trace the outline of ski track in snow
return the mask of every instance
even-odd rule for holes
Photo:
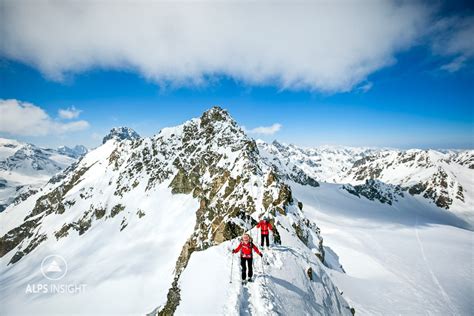
[[[240,315],[253,315],[252,310],[253,310],[253,306],[251,301],[250,300],[250,295],[248,290],[247,285],[243,285],[241,291],[240,298],[241,296],[239,308]]]
[[[326,243],[339,255],[340,261],[347,274],[329,271],[335,282],[345,293],[345,297],[356,310],[356,314],[369,315],[472,315],[472,288],[471,284],[472,272],[472,232],[452,225],[449,216],[441,216],[436,212],[431,213],[431,208],[417,199],[418,204],[394,203],[391,207],[375,202],[360,200],[362,205],[352,204],[353,197],[342,195],[337,185],[322,184],[319,192],[297,185],[293,185],[294,195],[303,203],[306,214],[320,226]]]
[[[281,315],[277,311],[282,309],[271,290],[269,288],[269,279],[272,280],[272,269],[275,264],[278,269],[281,253],[279,252],[291,251],[290,248],[279,245],[277,246],[273,245],[272,247],[264,251],[264,263],[261,258],[256,256],[254,258],[254,269],[253,282],[248,282],[245,284],[241,284],[240,275],[240,264],[237,265],[238,268],[234,270],[233,282],[234,286],[239,287],[238,294],[238,300],[237,307],[238,315]],[[235,282],[236,276],[238,276],[238,282]]]
[[[457,311],[450,298],[442,286],[433,270],[425,253],[423,243],[419,235],[419,229],[418,218],[419,216],[416,212],[415,219],[415,235],[420,251],[421,257],[429,273],[431,279],[438,289],[446,304],[450,311],[450,315],[460,315]],[[409,284],[415,289],[418,290],[414,292],[415,296],[419,291],[424,291],[424,289],[420,286],[416,280],[402,274],[397,271],[392,271],[390,263],[398,260],[397,256],[389,254],[379,243],[375,238],[368,234],[364,234],[366,237],[371,239],[371,244],[374,249],[376,249],[377,253],[383,254],[386,268],[391,272],[396,274]],[[398,211],[399,211],[398,207],[395,205],[392,206]]]
[[[239,309],[240,315],[262,315],[263,311],[265,315],[270,311],[266,309],[264,311],[258,310],[257,306],[262,307],[266,305],[259,304],[258,300],[262,298],[265,302],[266,293],[265,282],[265,276],[263,272],[261,267],[255,267],[258,265],[254,257],[253,265],[253,269],[254,273],[253,278],[253,282],[248,282],[241,286],[240,301]],[[239,273],[240,276],[240,269],[238,269]]]
[[[451,312],[452,315],[459,315],[449,296],[444,289],[433,271],[426,256],[423,245],[422,240],[420,239],[418,227],[418,214],[416,214],[415,232],[417,241],[421,252],[422,258],[431,276],[431,278],[434,283],[438,288],[442,296]]]

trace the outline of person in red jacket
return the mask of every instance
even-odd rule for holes
[[[269,230],[273,230],[273,228],[267,217],[264,217],[257,225],[256,227],[261,229],[261,246],[263,249],[264,245],[264,241],[266,241],[266,246],[269,247]]]
[[[262,256],[262,254],[259,250],[253,243],[250,238],[249,234],[244,234],[239,245],[231,252],[234,254],[240,251],[241,262],[242,272],[242,281],[245,282],[247,275],[247,266],[248,268],[248,281],[251,282],[253,274],[253,251],[255,251],[258,255]]]

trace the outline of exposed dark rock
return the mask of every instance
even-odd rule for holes
[[[33,230],[39,225],[41,218],[38,218],[26,221],[19,226],[8,231],[5,235],[0,238],[0,257],[2,257],[13,249],[20,244],[23,240],[31,237],[34,235]]]
[[[47,239],[47,236],[43,234],[39,235],[36,235],[33,239],[24,250],[18,250],[11,259],[9,263],[7,264],[13,264],[17,262],[27,254],[28,254],[32,251],[41,243]]]
[[[111,214],[109,215],[113,218],[114,217],[125,209],[125,206],[121,204],[119,204],[115,205],[111,210]]]
[[[395,201],[397,201],[397,196],[403,197],[402,187],[386,184],[378,180],[370,180],[366,180],[365,184],[352,186],[353,185],[343,185],[342,188],[348,192],[358,197],[363,196],[372,201],[376,200],[382,203],[386,203],[390,205]]]
[[[94,214],[96,219],[99,219],[103,218],[106,212],[106,209],[104,208],[97,208],[94,210]]]
[[[300,201],[299,200],[297,204],[299,209],[302,210],[303,210],[303,203]]]
[[[141,218],[144,216],[145,216],[145,212],[139,209],[137,212],[138,217]]]
[[[112,128],[108,135],[106,135],[103,139],[103,144],[107,142],[107,141],[111,139],[115,139],[120,141],[125,140],[135,140],[140,138],[139,134],[134,131],[133,129],[126,127],[115,127],[117,128]]]
[[[78,184],[81,178],[93,165],[86,167],[84,167],[76,171],[71,170],[70,174],[70,179],[62,185],[57,187],[47,194],[44,195],[37,200],[35,205],[33,209],[30,214],[25,217],[25,221],[33,217],[43,213],[47,215],[53,212],[61,214],[65,211],[65,207],[63,203],[63,198],[70,189],[74,186]]]

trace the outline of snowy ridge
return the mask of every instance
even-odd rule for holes
[[[115,127],[103,138],[103,142],[101,143],[105,144],[108,140],[112,139],[119,140],[130,140],[139,139],[140,137],[138,133],[132,129],[127,127]]]
[[[190,273],[196,259],[212,260],[212,254],[226,248],[230,242],[252,227],[262,214],[269,214],[276,227],[274,239],[278,245],[267,258],[274,264],[269,270],[268,281],[281,282],[261,295],[274,303],[264,306],[276,312],[302,307],[293,305],[303,301],[298,295],[281,307],[271,299],[280,299],[297,289],[316,303],[304,305],[303,314],[330,314],[335,311],[350,315],[349,307],[325,272],[322,239],[315,223],[309,220],[298,210],[290,188],[281,177],[284,173],[261,157],[256,145],[224,110],[214,107],[200,117],[173,128],[164,129],[154,137],[126,139],[112,137],[62,174],[52,180],[38,193],[0,214],[0,256],[1,282],[6,285],[0,300],[6,314],[34,312],[44,314],[74,310],[83,313],[133,313],[174,314],[191,304],[185,283],[195,284],[199,274]],[[38,270],[42,259],[50,253],[61,254],[69,263],[68,273],[62,281],[87,283],[87,292],[73,296],[38,295],[33,298],[25,293],[26,284],[41,282],[42,277]],[[221,287],[204,286],[200,291],[219,295],[228,282],[220,277]],[[225,301],[240,302],[245,295],[231,290]],[[283,259],[292,263],[293,270],[276,268]],[[310,266],[316,275],[313,281],[304,278]],[[94,272],[87,268],[87,258],[94,258]],[[231,255],[227,252],[218,264],[226,264]],[[112,296],[116,304],[105,304]],[[202,305],[194,305],[195,310],[206,307]],[[294,284],[289,289],[280,284]],[[18,271],[28,271],[28,277]]]
[[[404,151],[384,151],[357,161],[342,181],[355,184],[363,183],[368,179],[377,179],[385,183],[399,186],[412,195],[420,195],[433,203],[440,208],[447,209],[474,223],[474,215],[472,211],[474,207],[474,196],[473,187],[474,171],[467,162],[473,159],[474,151],[448,152],[444,153],[433,150],[420,150],[415,149]]]
[[[474,189],[474,150],[447,150],[443,151],[414,149],[408,150],[341,147],[322,146],[315,148],[302,148],[292,145],[281,144],[275,141],[271,145],[261,141],[257,144],[263,155],[268,161],[277,166],[288,174],[294,169],[303,170],[305,174],[322,182],[346,184],[341,188],[356,191],[351,185],[357,186],[359,190],[366,186],[365,192],[372,191],[370,195],[372,200],[374,196],[380,196],[375,199],[384,202],[392,201],[395,196],[403,196],[402,191],[412,195],[419,195],[441,208],[451,211],[474,225]],[[370,180],[378,180],[378,185],[374,186],[375,182],[366,182]],[[387,191],[394,191],[387,195]]]
[[[264,251],[264,260],[257,256],[254,260],[254,281],[244,286],[240,284],[239,258],[235,254],[233,259],[229,251],[239,244],[237,240],[228,241],[218,246],[210,248],[193,256],[187,269],[183,274],[181,283],[183,302],[177,309],[177,314],[212,314],[235,315],[263,315],[286,314],[298,313],[312,315],[351,315],[350,307],[339,299],[339,290],[334,286],[325,270],[309,248],[298,239],[291,235],[293,217],[278,216],[278,224],[285,228],[281,230],[282,245],[275,245],[270,249]],[[211,287],[222,287],[222,280],[226,280],[230,277],[232,284],[224,291],[199,291],[199,284],[205,284]],[[211,274],[202,273],[206,266],[210,266]],[[312,281],[308,276],[308,268],[312,269]],[[251,230],[250,235],[257,236],[257,230]],[[230,267],[234,264],[233,275]]]
[[[356,161],[377,152],[382,149],[333,146],[322,146],[314,148],[304,148],[293,145],[289,145],[273,141],[270,145],[260,140],[258,143],[259,148],[267,159],[281,168],[287,170],[291,170],[296,167],[302,170],[309,176],[319,181],[334,183],[341,183],[341,178],[345,172],[351,168]]]
[[[20,201],[24,199],[29,195],[39,190],[52,176],[61,171],[81,157],[88,150],[81,146],[77,146],[73,148],[61,147],[56,150],[38,147],[34,145],[3,138],[0,138],[0,212],[2,211],[12,203]]]
[[[61,154],[74,158],[79,158],[85,155],[88,151],[88,150],[85,146],[79,145],[77,145],[73,147],[72,148],[67,146],[62,146],[58,147],[57,151]]]

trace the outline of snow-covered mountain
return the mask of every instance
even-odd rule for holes
[[[439,207],[453,211],[474,220],[472,212],[474,208],[474,168],[470,162],[474,159],[474,150],[470,150],[458,152],[443,152],[432,150],[420,150],[414,149],[405,151],[388,151],[380,152],[360,160],[348,171],[345,180],[351,183],[362,183],[369,179],[377,179],[385,183],[397,185],[412,195],[419,195],[433,202]]]
[[[59,153],[72,158],[79,158],[85,155],[88,151],[88,150],[85,146],[81,145],[77,145],[71,148],[67,146],[59,146],[57,150]]]
[[[129,128],[113,129],[103,144],[49,180],[42,190],[15,205],[10,205],[0,216],[0,310],[2,315],[67,313],[94,314],[209,315],[351,315],[355,308],[356,314],[371,315],[409,314],[470,315],[472,310],[472,226],[458,215],[457,206],[468,212],[472,156],[470,151],[400,151],[388,149],[326,147],[314,149],[303,149],[278,143],[268,144],[249,138],[227,112],[219,108],[214,108],[179,126],[164,129],[151,138],[141,138]],[[239,281],[239,261],[229,253],[243,232],[248,232],[258,241],[255,223],[264,215],[269,215],[276,229],[272,234],[273,247],[265,251],[265,262],[258,258],[253,262],[256,273],[254,283],[242,286]],[[418,194],[410,191],[418,183],[432,178],[440,168],[463,186],[464,205],[454,201],[448,210],[439,206],[425,190]],[[443,195],[443,182],[432,181],[428,187]],[[58,260],[44,268],[44,264],[53,254]],[[60,279],[47,279],[49,271],[61,275]]]
[[[403,197],[404,194],[421,196],[438,207],[448,210],[462,217],[474,225],[474,162],[474,150],[454,151],[445,151],[413,149],[409,150],[339,147],[331,147],[327,146],[307,149],[291,145],[281,144],[275,141],[271,145],[260,141],[258,145],[266,159],[279,168],[288,171],[297,168],[301,169],[309,176],[323,182],[345,184],[342,188],[358,196],[362,195],[369,199],[376,199],[382,202],[390,203],[398,196]]]
[[[341,265],[341,269],[327,269],[328,273],[358,315],[471,315],[474,308],[472,293],[474,278],[472,271],[473,209],[472,205],[473,151],[440,151],[377,149],[357,149],[351,154],[344,155],[353,148],[327,147],[311,149],[300,149],[295,146],[259,142],[260,154],[270,163],[288,172],[297,167],[316,179],[320,186],[314,187],[290,182],[292,193],[302,205],[305,216],[317,222],[324,238],[326,261],[334,262],[333,267]],[[461,185],[464,201],[458,194]],[[443,201],[451,201],[448,209]]]
[[[224,314],[229,315],[246,314],[271,315],[278,314],[351,315],[351,308],[329,276],[329,270],[342,271],[336,255],[323,245],[323,240],[315,221],[304,215],[303,206],[293,194],[291,184],[316,189],[320,184],[295,166],[290,172],[272,165],[261,154],[255,141],[248,137],[226,111],[216,107],[180,126],[164,129],[151,138],[138,138],[132,132],[112,131],[117,137],[105,137],[103,145],[88,153],[79,161],[51,180],[38,192],[17,205],[9,206],[0,216],[0,263],[2,290],[0,301],[3,314],[28,313],[42,314],[75,312],[89,314]],[[239,283],[238,261],[230,253],[242,233],[248,231],[256,238],[255,223],[266,213],[276,227],[272,235],[275,246],[264,253],[269,266],[259,259],[255,260],[256,279],[254,283],[243,287]],[[26,290],[28,286],[47,283],[40,269],[45,258],[52,254],[59,255],[67,262],[67,273],[59,282],[68,285],[86,284],[86,290],[74,295],[56,295],[50,292],[32,293]],[[53,271],[59,271],[56,262]]]
[[[357,161],[382,150],[376,148],[329,146],[323,146],[312,148],[303,148],[291,144],[289,145],[281,143],[275,140],[270,144],[261,141],[257,141],[259,148],[264,156],[281,169],[286,170],[291,170],[296,167],[302,170],[309,176],[319,181],[334,183],[340,183],[343,176],[353,165]]]
[[[108,140],[112,139],[119,140],[133,140],[138,139],[141,137],[140,136],[137,132],[130,128],[126,127],[114,127],[116,128],[112,128],[110,132],[103,138],[103,142],[101,143],[105,144]]]
[[[34,145],[0,137],[0,212],[12,203],[17,203],[33,193],[38,191],[52,176],[61,171],[73,163],[88,151],[84,146],[76,146],[73,148],[63,146],[57,149],[58,150],[38,147]]]

